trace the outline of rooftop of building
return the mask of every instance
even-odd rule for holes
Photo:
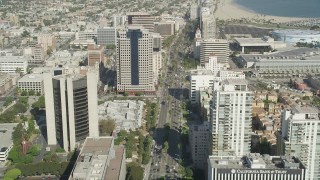
[[[103,104],[99,105],[99,118],[102,119],[106,119],[110,118],[114,120],[115,120],[116,127],[115,129],[116,131],[120,131],[122,129],[127,130],[131,129],[135,129],[141,126],[141,121],[143,113],[144,103],[143,101],[123,100],[116,100],[112,101],[107,101]]]
[[[209,162],[211,166],[212,167],[225,169],[229,169],[233,168],[236,169],[285,169],[300,169],[304,168],[304,167],[298,159],[292,156],[272,156],[265,154],[266,155],[261,155],[257,153],[251,153],[242,157],[230,156],[209,156]]]
[[[24,75],[20,80],[19,78],[18,82],[39,82],[43,80],[43,75],[41,74],[28,74],[26,75]]]
[[[104,137],[94,138],[88,137],[85,141],[77,160],[75,167],[71,176],[75,179],[79,178],[82,179],[88,179],[92,178],[101,179],[119,179],[120,171],[122,164],[123,159],[124,147],[120,146],[115,147],[113,146],[114,138],[112,137]]]
[[[10,61],[15,62],[27,62],[28,60],[28,58],[24,56],[0,56],[0,62],[12,62]]]
[[[243,59],[249,62],[251,61],[268,60],[299,60],[302,58],[308,59],[312,59],[319,60],[320,58],[318,57],[320,53],[320,50],[319,50],[312,48],[300,47],[302,48],[291,48],[283,51],[279,51],[271,54],[263,54],[265,55],[257,54],[252,55],[248,54],[243,54],[241,55],[242,59]]]
[[[318,108],[310,106],[297,106],[295,107],[294,107],[293,111],[297,113],[308,114],[318,114],[320,112]]]
[[[248,85],[248,81],[244,79],[227,79],[223,81],[226,83],[224,84],[233,85]]]
[[[127,14],[125,15],[129,16],[133,16],[146,15],[151,15],[149,13],[145,12],[127,12]]]
[[[227,43],[229,42],[225,39],[215,39],[211,38],[209,39],[204,39],[203,42],[210,42],[223,43]]]
[[[237,38],[233,39],[239,44],[240,44],[240,46],[256,45],[265,46],[269,46],[271,45],[269,44],[274,42],[274,39],[272,38]]]
[[[2,123],[4,124],[0,124],[0,135],[1,139],[0,144],[0,152],[5,151],[6,148],[10,147],[10,146],[13,142],[12,138],[12,134],[14,130],[14,129],[17,125],[19,123]]]

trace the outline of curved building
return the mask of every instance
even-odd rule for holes
[[[272,32],[272,34],[273,38],[277,41],[282,41],[286,43],[294,43],[301,42],[312,43],[317,41],[320,42],[320,31],[310,30],[302,30],[292,29],[288,29],[286,30],[276,30]]]

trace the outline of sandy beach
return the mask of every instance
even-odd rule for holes
[[[217,8],[215,14],[216,18],[223,20],[234,19],[240,19],[244,18],[253,19],[263,19],[267,21],[272,19],[272,22],[281,23],[293,21],[306,20],[309,18],[301,18],[287,17],[273,16],[261,14],[259,14],[248,9],[235,3],[234,0],[217,0]]]

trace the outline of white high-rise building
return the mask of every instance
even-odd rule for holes
[[[117,50],[117,91],[120,92],[130,92],[128,93],[143,92],[149,94],[155,93],[154,76],[153,67],[153,34],[139,26],[139,27],[132,26],[125,30],[119,31],[118,35]]]
[[[297,106],[290,110],[283,110],[281,118],[282,124],[281,130],[281,134],[285,146],[281,148],[284,150],[285,155],[289,155],[294,156],[299,158],[306,168],[306,175],[305,180],[320,180],[320,125],[319,112],[318,108],[314,107],[301,107]]]
[[[210,61],[203,66],[199,66],[196,70],[191,70],[190,81],[190,95],[191,103],[193,104],[198,103],[199,105],[200,101],[200,91],[203,90],[207,90],[212,89],[214,81],[222,81],[228,79],[245,79],[245,73],[241,72],[228,71],[226,65],[221,63],[218,63],[217,58],[217,57],[213,55],[209,56],[209,60]]]
[[[227,40],[221,39],[206,39],[201,42],[200,55],[200,64],[203,65],[209,61],[209,55],[210,57],[213,53],[216,57],[217,55],[218,61],[219,63],[223,63],[228,64],[229,54],[229,45]]]
[[[52,76],[52,73],[44,73],[44,85],[46,104],[46,115],[47,135],[48,145],[55,145],[59,144],[66,152],[72,151],[78,146],[80,142],[85,140],[87,136],[94,137],[99,137],[98,120],[97,89],[96,72],[88,72],[87,76],[79,75],[66,75]]]
[[[218,81],[214,82],[213,89],[213,94],[212,103],[210,107],[210,130],[212,137],[211,142],[211,148],[209,151],[215,156],[227,156],[231,155],[236,156],[242,156],[246,154],[250,153],[251,141],[251,129],[252,107],[252,92],[248,90],[247,81],[243,79],[239,79],[235,80],[233,79],[229,79],[221,82]]]

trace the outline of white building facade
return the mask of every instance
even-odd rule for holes
[[[214,82],[213,89],[213,95],[212,102],[210,108],[210,118],[211,126],[210,130],[212,135],[211,150],[212,155],[217,156],[227,155],[240,156],[250,153],[251,141],[251,133],[252,103],[253,99],[252,92],[248,89],[246,80],[234,80],[229,79],[221,82],[218,81]]]
[[[28,61],[24,56],[1,56],[0,59],[0,72],[11,74],[16,74],[14,73],[20,72],[24,74],[26,74],[27,73]]]
[[[319,180],[320,178],[320,127],[319,110],[315,107],[301,107],[297,106],[291,110],[283,110],[281,119],[282,123],[281,132],[284,143],[284,151],[285,155],[289,155],[298,157],[306,166],[306,180]]]

